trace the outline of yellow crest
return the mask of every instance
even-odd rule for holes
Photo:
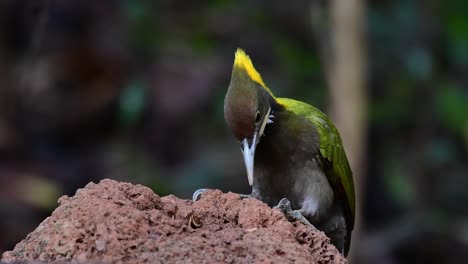
[[[246,70],[247,74],[249,75],[252,80],[258,83],[264,88],[268,91],[268,89],[263,81],[261,76],[257,71],[253,65],[253,64],[250,58],[245,52],[245,51],[240,48],[239,47],[235,53],[235,56],[234,67],[242,68]]]

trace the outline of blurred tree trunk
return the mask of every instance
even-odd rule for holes
[[[328,2],[330,14],[329,25],[325,23],[324,14],[327,10],[320,5],[324,2],[314,0],[312,4],[311,16],[313,29],[318,41],[320,51],[330,92],[330,99],[329,112],[333,121],[339,129],[353,173],[356,192],[356,222],[352,237],[350,255],[348,259],[352,262],[359,250],[358,247],[360,239],[361,221],[361,210],[364,181],[365,165],[367,95],[366,91],[364,21],[365,4],[363,0],[332,0]]]
[[[355,180],[358,188],[362,183],[358,182],[362,179],[363,172],[363,167],[366,126],[366,112],[367,106],[365,76],[364,42],[363,33],[363,0],[349,0],[345,1],[337,0],[331,0],[331,12],[332,16],[331,25],[331,60],[329,78],[331,97],[330,112],[333,119],[340,130],[351,165],[356,175]]]

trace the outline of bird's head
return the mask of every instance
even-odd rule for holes
[[[267,124],[272,122],[271,107],[274,97],[264,83],[260,75],[254,67],[252,62],[249,57],[242,49],[238,49],[235,54],[235,59],[232,72],[230,84],[225,98],[224,113],[226,122],[229,128],[240,143],[248,176],[249,184],[252,185],[253,181],[253,173],[255,150],[257,145],[263,135],[264,130]]]

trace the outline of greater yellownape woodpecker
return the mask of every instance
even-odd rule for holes
[[[295,219],[324,231],[341,253],[346,257],[349,250],[355,215],[355,195],[352,174],[338,130],[325,114],[311,105],[291,99],[275,97],[265,84],[261,76],[254,67],[250,58],[241,48],[236,53],[229,87],[224,101],[224,111],[226,123],[240,144],[247,172],[248,181],[252,188],[252,194],[243,196],[258,199],[283,211],[290,220]],[[194,200],[205,190],[201,189],[194,193]]]

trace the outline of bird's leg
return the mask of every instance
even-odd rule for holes
[[[301,210],[292,210],[290,201],[286,198],[282,198],[284,199],[281,199],[277,206],[273,207],[278,209],[285,214],[285,215],[288,219],[290,221],[298,220],[305,225],[309,226],[315,229],[315,228],[302,214]]]

